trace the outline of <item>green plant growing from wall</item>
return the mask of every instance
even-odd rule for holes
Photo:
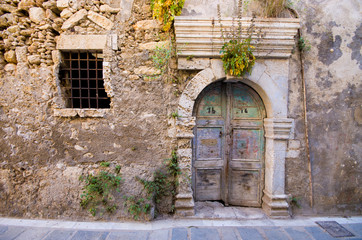
[[[125,199],[124,206],[127,207],[127,211],[132,215],[135,220],[139,220],[141,214],[146,214],[149,212],[151,205],[147,202],[146,202],[144,198],[139,197],[135,196],[126,196],[124,197]]]
[[[170,114],[170,118],[176,119],[180,117],[180,116],[176,110],[175,112],[171,112]]]
[[[164,165],[165,168],[156,170],[153,174],[153,180],[147,180],[139,178],[136,178],[143,186],[146,193],[146,199],[142,197],[138,196],[131,196],[125,197],[126,201],[124,206],[128,207],[127,210],[133,217],[136,221],[140,218],[142,214],[148,214],[151,208],[150,202],[153,202],[156,206],[156,210],[158,204],[162,202],[163,198],[166,196],[171,196],[173,202],[176,194],[177,181],[177,177],[182,173],[178,165],[178,158],[175,150],[173,150],[171,154],[171,158],[165,160]],[[171,213],[174,209],[173,204],[169,210]]]
[[[161,46],[156,46],[156,48],[154,49],[152,54],[151,57],[153,64],[159,71],[160,69],[161,75],[162,75],[168,72],[168,68],[169,62],[171,58],[172,52],[171,47],[166,44]]]
[[[301,198],[299,197],[293,197],[293,196],[289,198],[289,202],[292,207],[294,206],[298,208],[301,208],[300,201]]]
[[[112,195],[112,191],[119,191],[119,187],[123,180],[119,173],[120,167],[115,167],[115,173],[110,173],[112,172],[102,170],[95,174],[90,173],[86,175],[81,175],[79,178],[80,181],[85,183],[81,197],[80,204],[82,208],[88,208],[88,210],[94,217],[98,210],[105,210],[108,212],[114,212],[118,207],[114,204],[109,203],[113,200]],[[102,167],[108,168],[110,164],[108,163],[101,163]]]
[[[165,31],[169,31],[172,25],[173,21],[175,17],[176,16],[180,15],[184,4],[184,0],[151,0],[151,8],[153,12],[153,17],[158,20],[163,24],[163,28],[161,28]]]
[[[310,45],[309,41],[302,37],[301,36],[298,40],[298,47],[301,52],[306,52],[310,50],[311,49],[311,45]]]
[[[221,33],[224,43],[220,51],[222,61],[225,73],[234,76],[240,77],[247,73],[251,74],[252,68],[255,63],[255,57],[253,53],[255,47],[251,45],[252,36],[254,31],[254,18],[252,19],[251,24],[248,28],[246,33],[246,37],[243,39],[243,30],[241,20],[241,14],[242,4],[240,0],[238,6],[239,12],[238,21],[238,25],[235,30],[233,26],[225,37],[225,33],[226,34],[221,22],[220,6],[218,4],[218,18],[221,29]]]

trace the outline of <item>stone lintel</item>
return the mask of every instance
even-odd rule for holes
[[[113,50],[116,48],[117,49],[115,45],[117,45],[117,35],[111,35],[113,37],[108,37],[109,35],[67,35],[64,34],[60,35],[57,41],[57,49],[60,50],[102,50],[106,48],[107,44],[107,39]]]
[[[264,121],[265,132],[265,136],[266,138],[270,138],[278,140],[286,140],[290,139],[290,137],[292,130],[294,121],[293,119],[283,118],[265,118]]]
[[[272,218],[288,218],[290,217],[288,209],[289,207],[287,200],[287,195],[275,195],[271,194],[264,190],[264,195],[262,199],[263,201],[262,207],[266,214]]]

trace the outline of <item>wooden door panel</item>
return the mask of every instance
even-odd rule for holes
[[[208,160],[213,159],[221,159],[222,157],[222,150],[223,142],[221,136],[222,138],[222,131],[223,131],[222,127],[198,127],[197,130],[197,137],[196,146],[197,144],[196,153],[196,161]]]
[[[253,206],[258,207],[261,205],[260,196],[260,185],[261,187],[260,181],[261,175],[259,170],[241,170],[231,169],[230,174],[229,197],[229,203],[233,205],[248,206]]]
[[[196,195],[196,200],[200,201],[209,200],[221,200],[221,174],[222,170],[213,168],[209,169],[203,169],[197,168],[196,171],[196,192],[195,197]]]
[[[204,95],[202,99],[199,104],[197,115],[201,117],[222,117],[222,89],[221,87],[217,87],[212,89]]]
[[[258,103],[253,95],[250,91],[250,89],[242,88],[238,87],[234,87],[232,90],[232,119],[244,119],[253,118],[260,119],[261,117],[261,112],[259,108]]]
[[[250,87],[240,83],[225,83],[219,82],[204,90],[200,95],[194,113],[197,117],[196,126],[194,130],[195,137],[193,141],[194,145],[193,158],[193,185],[196,201],[219,200],[223,200],[227,204],[245,206],[252,206],[259,207],[261,204],[261,199],[262,189],[264,185],[264,142],[263,119],[265,116],[265,110],[260,98]]]
[[[261,161],[261,155],[263,147],[261,139],[263,136],[263,131],[260,129],[246,129],[234,128],[232,138],[233,142],[232,149],[232,160],[238,159],[242,159],[248,161]]]

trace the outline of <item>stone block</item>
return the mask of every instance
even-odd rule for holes
[[[105,17],[92,11],[89,11],[87,17],[92,21],[103,28],[108,29],[106,30],[111,30],[113,26],[113,22]]]
[[[149,50],[151,51],[156,49],[156,47],[163,47],[168,48],[170,43],[169,41],[163,41],[159,42],[153,42],[143,43],[139,45],[139,49],[142,50]]]
[[[55,65],[59,64],[61,60],[61,55],[60,51],[56,50],[53,50],[52,53],[52,61],[53,61]]]
[[[7,32],[8,31],[11,33],[15,33],[20,31],[20,30],[19,26],[15,25],[13,26],[11,26],[7,28]]]
[[[15,54],[16,52],[16,58],[17,62],[22,63],[28,62],[27,61],[27,47],[16,47]]]
[[[122,22],[126,21],[130,18],[132,11],[133,4],[134,0],[120,0],[120,4],[118,6],[122,7],[121,8],[122,13],[120,17],[120,21]]]
[[[134,26],[135,30],[145,30],[160,29],[161,26],[160,25],[158,21],[156,20],[144,20],[137,22]]]
[[[209,68],[207,68],[197,74],[192,81],[190,81],[185,90],[184,93],[188,95],[192,100],[196,100],[196,99],[202,90],[208,85],[215,80],[215,77],[211,69]]]
[[[53,230],[49,235],[48,234],[44,240],[60,240],[69,238],[74,234],[76,230],[67,230],[64,229],[60,230]]]
[[[10,51],[5,52],[4,57],[6,61],[6,62],[11,63],[12,63],[16,64],[17,62],[16,54],[14,50],[10,50]]]
[[[28,62],[31,64],[35,64],[37,65],[41,63],[41,59],[40,55],[31,55],[29,56],[28,57]]]
[[[5,71],[8,72],[15,71],[16,69],[16,64],[10,63],[8,64],[6,64],[4,68]]]
[[[238,228],[238,231],[242,239],[250,239],[259,240],[263,240],[264,238],[258,230],[254,228],[244,227],[240,228]]]
[[[218,229],[204,228],[191,228],[191,239],[201,239],[216,240],[220,240],[219,234],[217,230]]]
[[[60,17],[67,19],[68,18],[74,14],[68,9],[64,9],[60,14]]]
[[[36,23],[39,23],[44,20],[46,16],[45,12],[43,8],[35,7],[33,7],[29,9],[29,16],[30,20]]]
[[[9,4],[0,4],[0,10],[4,12],[13,12],[17,10],[17,8]]]
[[[18,5],[18,9],[23,10],[24,10],[28,11],[29,9],[30,8],[34,6],[36,5],[34,4],[36,4],[34,0],[21,0]]]
[[[45,11],[46,18],[49,19],[53,20],[57,18],[58,17],[52,10],[48,9]]]
[[[178,69],[189,70],[202,70],[209,67],[210,65],[210,59],[208,58],[194,58],[190,59],[184,58],[179,58],[178,61]]]
[[[54,116],[61,117],[73,117],[77,116],[77,112],[76,109],[54,109]]]
[[[58,9],[62,10],[69,7],[69,0],[57,0],[57,5]]]
[[[216,79],[220,79],[226,77],[225,72],[223,65],[223,62],[219,59],[211,59],[211,68]]]
[[[83,19],[87,16],[87,10],[83,9],[81,10],[80,10],[74,14],[68,19],[64,22],[62,27],[61,28],[61,29],[66,30],[76,25],[77,24]]]
[[[185,157],[187,158],[191,158],[192,156],[192,149],[178,149],[177,151],[177,155],[181,158]]]
[[[6,13],[8,14],[2,14],[4,15],[0,16],[0,28],[5,28],[9,26],[13,23],[14,19],[14,16],[10,13]]]
[[[167,240],[169,235],[169,230],[167,229],[163,229],[161,230],[156,230],[151,232],[149,236],[148,240]]]
[[[114,8],[108,5],[102,5],[100,6],[100,10],[101,12],[112,13],[118,13],[120,10],[120,8]]]
[[[261,77],[265,71],[266,69],[266,67],[261,60],[258,60],[253,67],[251,75],[248,76],[248,79],[252,81],[257,83],[258,81]]]
[[[188,232],[187,228],[175,228],[173,229],[172,230],[172,238],[170,239],[175,240],[181,240],[188,239]]]
[[[79,49],[98,50],[103,50],[105,47],[107,43],[107,35],[67,35],[61,34],[57,40],[57,49],[60,50],[75,50]]]

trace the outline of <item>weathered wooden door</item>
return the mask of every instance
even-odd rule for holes
[[[231,83],[219,82],[213,84],[205,89],[198,98],[194,112],[197,118],[196,126],[194,130],[195,137],[193,144],[193,182],[194,196],[197,201],[216,200],[222,200],[227,204],[243,206],[261,206],[261,196],[264,183],[264,139],[263,120],[265,116],[265,111],[264,106],[258,94],[252,89],[246,85],[241,83]]]

